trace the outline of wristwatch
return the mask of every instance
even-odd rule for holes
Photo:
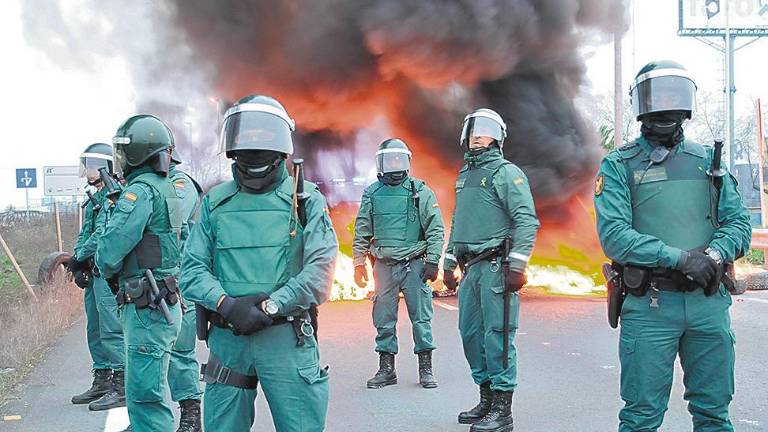
[[[265,312],[268,316],[272,317],[278,313],[279,308],[277,304],[273,299],[269,298],[270,299],[265,300],[264,306]]]
[[[718,265],[722,264],[723,260],[721,255],[719,251],[713,248],[708,248],[705,250],[705,254],[706,254],[715,261]]]

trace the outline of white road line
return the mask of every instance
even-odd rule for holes
[[[454,311],[458,311],[458,308],[452,305],[438,300],[434,300],[433,302],[434,304],[447,310]]]
[[[119,432],[124,430],[130,424],[127,409],[126,407],[122,407],[108,410],[105,426],[103,432]]]
[[[768,304],[768,299],[757,298],[745,297],[740,297],[742,298],[737,298],[737,302],[739,300],[747,301],[751,301],[755,302]]]

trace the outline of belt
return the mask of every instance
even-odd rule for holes
[[[314,329],[309,315],[306,313],[304,317],[288,316],[273,317],[272,326],[288,324],[291,324],[297,339],[297,346],[303,346],[305,342],[305,338],[310,337],[314,335]],[[227,320],[220,314],[216,312],[210,312],[209,317],[209,322],[215,326],[223,329],[232,330],[232,328]]]
[[[651,288],[655,288],[660,291],[677,292],[684,292],[689,290],[690,282],[686,280],[685,282],[672,278],[652,277],[651,282]]]
[[[388,258],[381,258],[376,260],[381,262],[386,265],[392,266],[409,263],[413,260],[418,259],[422,259],[426,254],[425,250],[420,252],[406,257],[406,258],[399,260]]]
[[[491,260],[503,254],[503,250],[501,247],[494,247],[481,252],[477,254],[473,254],[469,253],[463,255],[462,260],[465,264],[464,263],[464,268],[469,267],[481,261]]]
[[[220,314],[216,312],[210,312],[209,318],[209,322],[213,325],[220,328],[227,329],[231,329],[227,320]],[[272,325],[280,325],[292,323],[296,318],[292,316],[286,317],[277,317],[273,318]]]

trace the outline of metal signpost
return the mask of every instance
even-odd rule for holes
[[[723,156],[729,170],[733,171],[734,162],[732,152],[734,141],[734,97],[736,89],[734,78],[734,52],[756,41],[760,38],[768,35],[768,0],[679,0],[679,25],[678,36],[694,37],[724,54],[725,71],[724,76],[726,99],[726,137]],[[752,37],[752,39],[739,47],[735,47],[736,37]],[[723,46],[704,38],[716,37],[723,40]]]

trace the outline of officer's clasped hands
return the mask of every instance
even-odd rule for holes
[[[457,289],[458,283],[455,275],[454,270],[449,269],[445,269],[443,273],[443,280],[446,287],[450,290],[454,291]]]
[[[718,272],[718,265],[710,256],[698,250],[691,250],[682,252],[676,268],[687,276],[686,277],[698,286],[707,287]]]
[[[236,297],[225,296],[218,308],[218,312],[228,321],[237,335],[249,335],[257,332],[271,325],[273,321],[259,306],[263,301],[269,298],[268,294],[263,293],[252,296]]]

